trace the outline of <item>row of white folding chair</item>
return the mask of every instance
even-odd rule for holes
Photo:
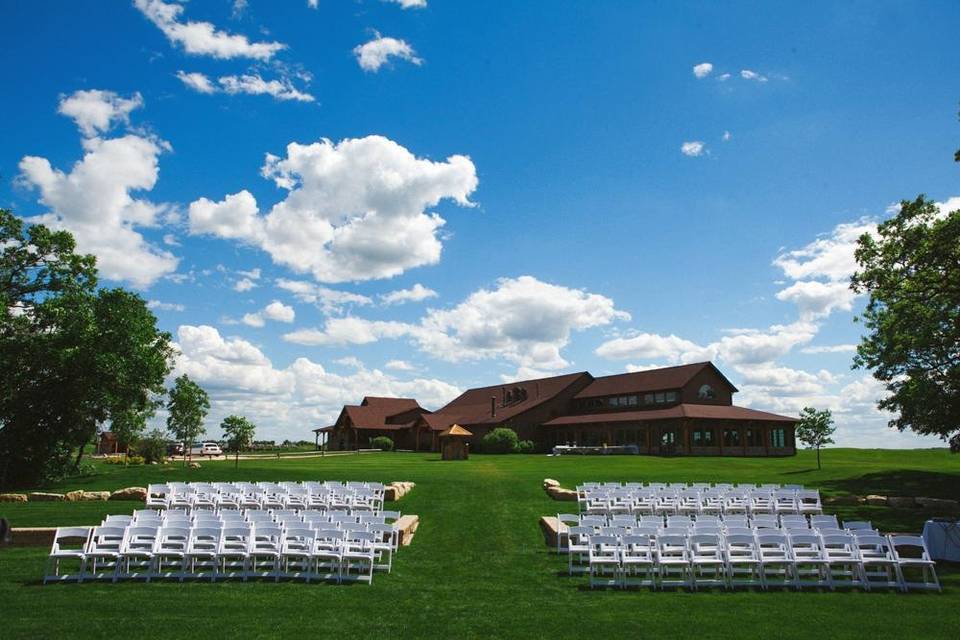
[[[766,492],[714,494],[689,491],[673,493],[655,493],[651,492],[611,494],[585,494],[578,504],[581,512],[596,514],[635,513],[660,514],[737,513],[816,514],[822,513],[822,503],[818,492],[811,491],[766,493]]]
[[[265,501],[270,505],[295,503],[306,506],[310,502],[323,504],[340,502],[382,504],[385,487],[380,483],[348,483],[344,484],[277,482],[249,483],[245,482],[225,483],[172,483],[148,485],[147,505],[153,507],[190,507],[196,505],[203,507],[224,504],[238,508],[245,506],[255,508],[262,507]]]
[[[611,537],[593,535],[588,544],[588,561],[591,587],[601,584],[611,586],[684,586],[695,589],[699,586],[757,586],[764,589],[775,586],[799,589],[806,586],[823,587],[895,588],[904,591],[915,588],[941,590],[934,566],[921,538],[914,536],[853,536],[848,533],[820,536],[811,533],[788,536],[778,531],[753,535],[728,535],[708,534]]]
[[[804,485],[792,484],[781,485],[774,483],[712,483],[708,482],[676,483],[646,482],[587,482],[577,485],[577,490],[600,489],[618,489],[622,488],[633,489],[649,488],[654,489],[683,489],[687,488],[710,489],[733,489],[752,490],[757,488],[774,490],[781,489],[802,490]]]
[[[391,570],[394,547],[391,540],[392,532],[390,525],[368,525],[364,531],[337,528],[333,523],[324,528],[311,528],[302,523],[298,528],[266,525],[210,527],[125,527],[108,526],[57,529],[43,581],[58,580],[110,579],[115,582],[120,579],[191,578],[271,577],[278,580],[282,577],[322,578],[326,579],[371,581],[374,569]],[[62,574],[61,562],[72,561],[80,565],[76,574]]]
[[[372,494],[357,494],[334,496],[319,495],[266,493],[258,494],[238,494],[186,493],[159,497],[155,496],[148,499],[147,506],[157,508],[173,508],[214,510],[219,509],[278,509],[287,508],[306,509],[337,508],[378,509],[383,507],[383,497]]]

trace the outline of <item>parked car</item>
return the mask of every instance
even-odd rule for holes
[[[220,456],[224,454],[221,448],[217,443],[213,442],[203,442],[198,453],[203,456]]]

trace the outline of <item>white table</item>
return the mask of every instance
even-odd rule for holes
[[[932,559],[937,560],[945,560],[953,562],[960,562],[960,522],[952,521],[942,521],[928,520],[924,526],[922,536]]]

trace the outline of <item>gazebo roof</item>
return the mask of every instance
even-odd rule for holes
[[[455,424],[450,427],[439,434],[439,437],[447,437],[452,436],[469,437],[473,435],[470,431],[456,424]]]

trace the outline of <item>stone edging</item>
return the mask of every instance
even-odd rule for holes
[[[70,502],[91,501],[124,500],[146,502],[147,488],[143,487],[128,487],[111,492],[107,491],[86,491],[80,490],[63,493],[37,492],[23,493],[0,493],[0,503],[45,502]],[[384,500],[390,502],[399,500],[413,489],[416,485],[412,482],[393,482],[386,486]]]

